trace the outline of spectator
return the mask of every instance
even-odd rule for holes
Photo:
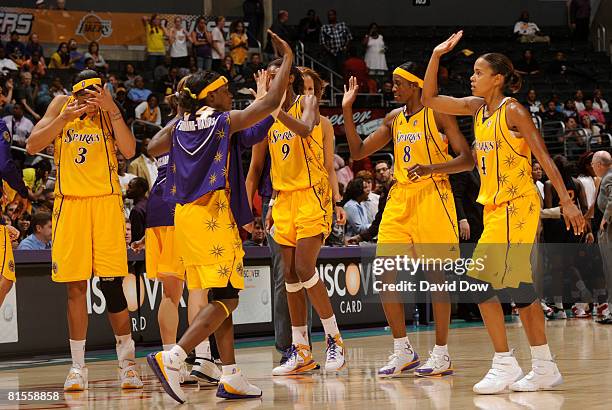
[[[543,170],[540,164],[536,161],[534,161],[532,165],[532,178],[537,188],[539,193],[542,200],[544,199],[544,185],[542,181],[543,175]]]
[[[33,168],[27,168],[23,170],[23,177],[25,185],[31,191],[30,195],[35,201],[44,200],[43,192],[46,188],[46,185],[52,169],[51,162],[47,159],[39,161]]]
[[[78,71],[84,70],[85,59],[84,58],[84,54],[78,51],[78,45],[76,39],[69,39],[68,46],[71,66]]]
[[[324,48],[327,53],[329,64],[336,72],[340,72],[346,55],[349,43],[352,39],[352,35],[347,25],[343,22],[338,22],[336,10],[332,9],[328,11],[328,24],[322,26],[321,30],[320,43]]]
[[[132,242],[132,235],[131,224],[129,218],[126,218],[125,223],[125,234],[126,246],[129,247]]]
[[[211,70],[212,64],[212,50],[211,46],[212,42],[212,37],[206,26],[206,21],[204,17],[198,17],[195,28],[191,33],[191,40],[193,47],[194,55],[196,56],[197,66],[200,69],[207,70],[207,71]]]
[[[530,111],[532,115],[536,115],[543,112],[544,108],[541,103],[537,98],[536,92],[534,89],[530,89],[528,92],[527,96],[527,100],[525,104],[526,108]]]
[[[65,11],[66,9],[66,1],[64,0],[56,0],[56,5],[55,9],[57,10],[61,10]]]
[[[568,156],[572,157],[579,154],[584,151],[586,140],[585,138],[586,132],[578,127],[578,118],[571,117],[566,120],[565,127],[566,125],[565,134],[562,139],[564,142],[567,153],[568,151]]]
[[[164,32],[161,26],[161,21],[157,14],[153,14],[150,18],[143,16],[142,21],[145,31],[147,46],[147,62],[149,71],[152,75],[156,67],[161,64],[166,53],[166,49],[164,41]]]
[[[277,15],[276,21],[271,25],[270,30],[271,31],[276,34],[289,44],[292,44],[293,37],[291,29],[287,23],[289,19],[289,15],[288,11],[284,10],[280,10]],[[269,33],[268,35],[266,49],[266,53],[268,54],[270,61],[281,56],[276,49],[274,44],[271,40]]]
[[[583,111],[579,111],[580,116],[588,115],[592,121],[597,123],[603,127],[606,123],[604,114],[601,110],[593,107],[593,99],[584,99],[584,107],[585,107]]]
[[[362,205],[366,208],[368,215],[368,220],[370,224],[373,221],[378,211],[378,208],[380,197],[381,196],[373,192],[373,179],[372,175],[370,171],[362,170],[357,173],[356,177],[363,179],[365,191],[369,197],[365,200]]]
[[[27,139],[31,133],[34,125],[28,118],[24,116],[24,108],[22,102],[16,102],[13,106],[12,115],[5,116],[2,120],[6,123],[7,127],[11,132],[13,144],[20,147],[25,147]]]
[[[97,69],[95,65],[95,62],[93,58],[89,57],[90,58],[85,58],[85,69],[90,70],[97,71]]]
[[[585,113],[580,116],[581,121],[581,125],[585,133],[586,137],[590,143],[597,143],[598,139],[593,140],[592,137],[596,137],[600,136],[601,132],[601,127],[597,123],[593,122],[589,115]]]
[[[131,63],[127,63],[125,69],[124,82],[124,86],[128,89],[130,89],[134,87],[134,83],[137,76],[138,78],[134,65]]]
[[[580,112],[585,110],[584,97],[583,91],[579,89],[577,90],[576,90],[574,98],[576,110],[580,113]]]
[[[15,31],[13,31],[10,36],[10,41],[6,43],[5,48],[5,54],[15,62],[19,67],[23,64],[26,52],[25,45],[19,41],[19,34]]]
[[[39,114],[35,112],[34,107],[35,97],[38,93],[38,85],[34,86],[32,83],[32,74],[28,72],[22,72],[20,75],[20,82],[16,87],[14,95],[15,101],[21,103],[24,109],[24,114],[37,122],[41,118]]]
[[[521,43],[531,43],[538,42],[550,43],[550,37],[542,34],[536,23],[529,21],[529,14],[527,11],[523,11],[519,20],[514,27],[514,33],[517,37]]]
[[[146,220],[146,207],[147,201],[146,197],[149,189],[149,185],[145,179],[141,177],[136,177],[129,182],[126,194],[126,198],[133,200],[133,206],[130,212],[129,217],[131,228],[131,233],[133,238],[141,238],[145,236]]]
[[[225,35],[224,31],[225,23],[225,18],[222,16],[218,16],[215,21],[216,21],[216,25],[212,31],[212,48],[211,52],[212,56],[212,69],[216,71],[223,63],[225,56]]]
[[[30,36],[25,48],[25,54],[27,57],[31,57],[35,52],[38,52],[40,56],[44,58],[44,53],[42,45],[40,44],[38,35],[36,33],[32,33]]]
[[[553,60],[548,67],[548,71],[550,74],[561,75],[565,75],[568,71],[569,65],[568,65],[566,57],[564,53],[560,51],[557,51]]]
[[[109,65],[105,61],[105,60],[99,51],[99,44],[95,41],[91,41],[88,47],[88,52],[85,53],[84,57],[85,59],[92,58],[94,62],[95,70],[99,72],[107,72]]]
[[[547,102],[546,111],[539,113],[540,117],[541,117],[543,122],[564,121],[565,119],[564,115],[558,111],[555,103],[552,99]]]
[[[263,228],[262,217],[254,217],[253,230],[251,234],[251,238],[244,241],[243,246],[265,246],[265,233]]]
[[[123,116],[128,124],[130,124],[134,118],[133,107],[132,103],[130,101],[127,97],[127,90],[123,87],[119,87],[116,92],[115,97],[115,101],[118,107],[121,111]]]
[[[596,176],[592,167],[592,158],[595,152],[589,151],[580,156],[577,163],[578,178],[584,189],[589,211],[597,199],[597,190],[595,180]],[[589,219],[593,216],[586,214],[587,219]]]
[[[226,77],[230,82],[231,87],[236,84],[234,83],[244,82],[243,77],[239,73],[234,64],[232,57],[228,55],[224,58],[222,66],[218,68],[217,72],[222,75]]]
[[[385,103],[385,106],[387,106],[391,104],[391,103],[395,101],[395,97],[393,91],[393,84],[392,82],[387,80],[386,82],[385,80],[381,89],[381,93],[383,94],[383,99]]]
[[[20,231],[20,235],[18,241],[25,239],[30,231],[32,217],[31,216],[28,212],[24,212],[21,216],[19,216],[17,220],[17,224],[16,228]]]
[[[590,27],[591,7],[590,0],[571,0],[569,11],[570,26],[574,33],[574,39],[584,41],[588,40]]]
[[[376,93],[376,84],[375,80],[371,79],[370,80],[368,68],[364,59],[359,56],[354,46],[350,46],[348,54],[349,57],[343,62],[342,71],[346,83],[348,84],[348,81],[351,76],[356,77],[361,93]]]
[[[381,70],[386,71],[388,70],[385,53],[386,47],[382,36],[378,30],[378,25],[375,23],[371,23],[369,27],[368,31],[363,40],[363,44],[366,49],[365,56],[365,60],[367,67],[371,70]]]
[[[361,231],[358,235],[346,238],[346,244],[358,244],[363,241],[368,242],[373,240],[377,237],[381,220],[385,209],[388,196],[388,192],[393,184],[393,181],[389,181],[380,187],[380,195],[378,209],[375,217],[373,221],[370,226],[366,229]]]
[[[344,159],[337,154],[334,154],[334,165],[338,181],[338,183],[344,187],[355,177],[350,167],[345,165]]]
[[[320,35],[320,31],[322,24],[319,18],[316,14],[315,10],[311,9],[307,13],[306,17],[300,20],[299,27],[299,37],[301,41],[311,43],[318,43]]]
[[[261,0],[245,0],[243,3],[243,13],[244,19],[248,24],[248,31],[256,40],[263,41],[262,31],[264,16],[264,8],[263,4]]]
[[[601,222],[599,223],[598,242],[603,262],[605,278],[607,283],[608,302],[609,306],[612,301],[612,159],[609,152],[604,151],[598,151],[593,155],[592,166],[594,172],[601,180],[596,202],[597,214],[601,216]],[[612,324],[612,315],[609,310],[604,317],[597,323],[602,324]]]
[[[0,68],[1,74],[7,75],[11,72],[16,72],[20,69],[19,68],[15,62],[9,58],[6,58],[6,54],[4,48],[0,46]]]
[[[14,83],[12,77],[5,80],[0,87],[0,116],[6,111],[8,114],[8,108],[10,107],[13,100],[13,93]]]
[[[135,115],[136,119],[138,119],[156,124],[156,125],[161,126],[161,111],[160,111],[158,98],[154,94],[150,94],[147,99],[138,105],[135,109]]]
[[[171,29],[163,28],[170,44],[170,48],[171,66],[176,67],[188,67],[189,59],[188,43],[189,35],[183,26],[183,20],[179,15],[174,18],[173,26]]]
[[[562,111],[564,115],[567,119],[572,117],[576,119],[578,118],[578,110],[577,112],[575,101],[572,99],[568,99],[564,105],[563,111]]]
[[[30,224],[32,228],[33,233],[24,239],[17,248],[19,250],[44,250],[51,249],[52,229],[52,223],[51,214],[46,212],[41,212],[33,215],[32,220]]]
[[[35,8],[38,9],[44,9],[48,8],[45,2],[45,0],[36,0],[35,4]]]
[[[118,90],[119,84],[119,80],[117,74],[112,73],[108,75],[107,82],[109,85],[111,92],[114,98],[116,94],[116,92],[117,88]]]
[[[540,73],[540,69],[539,64],[533,56],[532,50],[526,49],[523,54],[522,60],[518,62],[515,66],[515,71],[520,74],[525,76],[530,75],[536,75]]]
[[[137,104],[147,100],[147,99],[152,92],[148,89],[145,88],[144,79],[140,76],[136,76],[134,79],[134,86],[128,93],[127,97],[133,102]]]
[[[47,68],[44,60],[38,51],[34,51],[30,57],[25,61],[22,67],[23,70],[29,72],[33,75],[40,77],[46,76],[46,70]]]
[[[164,95],[169,95],[174,94],[177,90],[178,83],[180,79],[179,76],[177,67],[171,67],[167,75],[161,82],[162,87],[163,87],[162,91]]]
[[[261,58],[261,54],[257,53],[253,53],[248,64],[246,66],[244,70],[244,74],[245,80],[251,87],[251,88],[255,89],[255,76],[259,70],[266,69],[266,65],[262,63]]]
[[[247,59],[248,55],[248,38],[244,27],[244,23],[240,20],[238,20],[233,22],[230,28],[230,55],[233,60],[233,63],[241,74],[242,72],[243,65]]]
[[[70,55],[68,45],[69,44],[65,42],[61,42],[58,47],[56,52],[54,52],[51,56],[49,64],[49,69],[70,69],[72,66],[70,60]]]
[[[365,190],[365,184],[362,178],[356,178],[349,182],[346,188],[344,196],[344,209],[346,213],[346,236],[351,237],[358,235],[361,231],[365,230],[370,226],[370,222],[368,219],[368,210],[361,204],[367,200],[368,196]]]
[[[59,77],[55,77],[52,82],[50,87],[49,88],[49,92],[52,97],[54,97],[64,95],[70,95],[70,94],[64,87]]]
[[[387,183],[391,180],[391,173],[389,165],[386,161],[382,160],[376,163],[375,168],[375,178],[376,186],[374,191],[380,195],[380,189]]]
[[[168,75],[171,67],[172,61],[171,57],[169,56],[164,56],[162,60],[162,63],[156,67],[155,67],[153,75],[154,81],[157,83],[161,81],[162,79]]]
[[[554,93],[551,98],[551,102],[552,100],[555,104],[556,110],[561,113],[563,113],[564,105],[560,100],[560,98],[558,94],[556,93]]]
[[[128,172],[137,176],[144,178],[148,183],[151,188],[157,177],[157,167],[155,163],[155,158],[148,153],[148,145],[151,140],[149,137],[142,140],[141,147],[141,154],[139,157],[132,161],[128,168]]]
[[[594,91],[593,104],[593,108],[601,110],[604,113],[610,113],[609,105],[608,105],[607,101],[603,99],[601,89],[595,89]]]
[[[123,195],[125,195],[127,191],[128,184],[132,179],[136,178],[136,175],[126,172],[127,168],[127,160],[120,151],[117,151],[116,156],[117,154],[118,172],[119,180]]]

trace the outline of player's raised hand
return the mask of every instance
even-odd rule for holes
[[[256,86],[257,90],[256,91],[250,88],[249,90],[253,96],[257,99],[261,99],[265,96],[267,92],[270,79],[269,75],[267,70],[260,70],[255,74]]]
[[[87,109],[87,104],[79,104],[78,100],[75,100],[68,104],[66,106],[60,115],[61,119],[66,122],[69,122],[79,117],[85,113]]]
[[[344,86],[344,94],[342,102],[342,107],[351,107],[355,101],[359,90],[359,86],[356,77],[352,76],[349,79],[349,84]]]
[[[104,87],[104,88],[94,85],[95,91],[87,89],[85,90],[90,97],[85,101],[89,104],[92,104],[97,106],[101,109],[105,111],[110,112],[116,111],[116,104],[115,104],[110,91],[110,86],[107,82]]]
[[[270,36],[273,43],[276,49],[281,56],[285,56],[286,55],[291,57],[293,56],[293,52],[290,45],[281,38],[276,34],[269,29],[267,31]]]
[[[433,51],[433,55],[441,56],[451,51],[455,47],[462,37],[463,31],[461,30],[455,33],[454,33],[445,41],[436,46]]]

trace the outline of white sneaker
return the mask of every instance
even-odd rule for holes
[[[572,306],[571,310],[575,318],[589,318],[591,317],[590,313],[587,312],[584,307],[585,304],[581,303],[577,303]],[[587,307],[588,309],[588,305],[586,305]]]
[[[449,375],[453,374],[452,364],[450,358],[448,354],[437,354],[430,350],[430,356],[425,363],[415,370],[414,374],[421,377],[430,376],[442,376]]]
[[[392,377],[400,375],[405,372],[418,367],[420,364],[419,356],[409,344],[400,352],[396,352],[389,356],[389,360],[387,364],[378,370],[378,377]]]
[[[239,369],[238,369],[231,375],[222,375],[218,386],[216,396],[220,398],[231,399],[240,399],[257,398],[262,396],[262,390],[256,386],[252,385]]]
[[[180,385],[180,375],[181,361],[169,351],[162,351],[164,352],[150,353],[147,357],[147,362],[162,385],[167,394],[171,396],[173,399],[182,404],[186,401],[186,396]]]
[[[188,386],[192,385],[194,386],[199,384],[197,379],[195,377],[191,376],[190,371],[186,362],[182,362],[179,373],[180,385],[183,386]]]
[[[193,366],[191,371],[190,376],[194,378],[199,382],[216,385],[218,384],[222,374],[221,371],[215,363],[211,359],[203,358],[196,358],[196,362]]]
[[[123,368],[119,368],[120,374],[121,389],[139,389],[143,388],[143,383],[136,369],[136,362],[132,362],[128,365]]]
[[[546,390],[551,389],[563,383],[562,377],[555,362],[551,360],[532,359],[532,370],[523,378],[510,386],[510,389],[514,391],[525,392],[534,392],[540,390]]]
[[[327,335],[327,344],[326,355],[325,372],[334,372],[339,371],[346,366],[345,353],[345,349],[343,341],[339,333],[335,336]]]
[[[64,391],[70,392],[79,391],[83,391],[88,389],[88,368],[85,366],[73,365],[70,370],[65,381],[64,386]]]
[[[505,391],[509,386],[523,377],[523,373],[513,354],[510,356],[503,357],[495,355],[493,359],[492,367],[484,377],[483,379],[473,386],[473,391],[478,394],[496,394]]]
[[[317,363],[313,360],[311,351],[308,345],[297,344],[290,347],[288,359],[282,364],[274,368],[272,372],[272,376],[282,376],[300,374],[313,370],[317,367]]]

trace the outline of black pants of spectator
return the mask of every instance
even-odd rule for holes
[[[328,51],[327,50],[326,57],[326,65],[337,73],[342,75],[343,71],[343,65],[346,58],[346,54],[344,51],[340,51],[335,55]]]
[[[172,67],[183,68],[189,68],[189,56],[184,56],[186,57],[173,57],[171,63]]]
[[[589,28],[590,18],[584,18],[578,19],[578,17],[575,21],[576,26],[574,34],[574,39],[577,41],[587,41],[589,36]]]
[[[221,68],[223,63],[223,59],[217,59],[213,58],[212,61],[211,71],[219,72],[220,68]]]

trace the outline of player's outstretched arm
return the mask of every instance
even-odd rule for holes
[[[162,155],[170,151],[172,144],[172,132],[176,123],[179,117],[176,117],[170,121],[159,131],[155,135],[151,140],[148,146],[148,151],[151,156],[157,157]]]

